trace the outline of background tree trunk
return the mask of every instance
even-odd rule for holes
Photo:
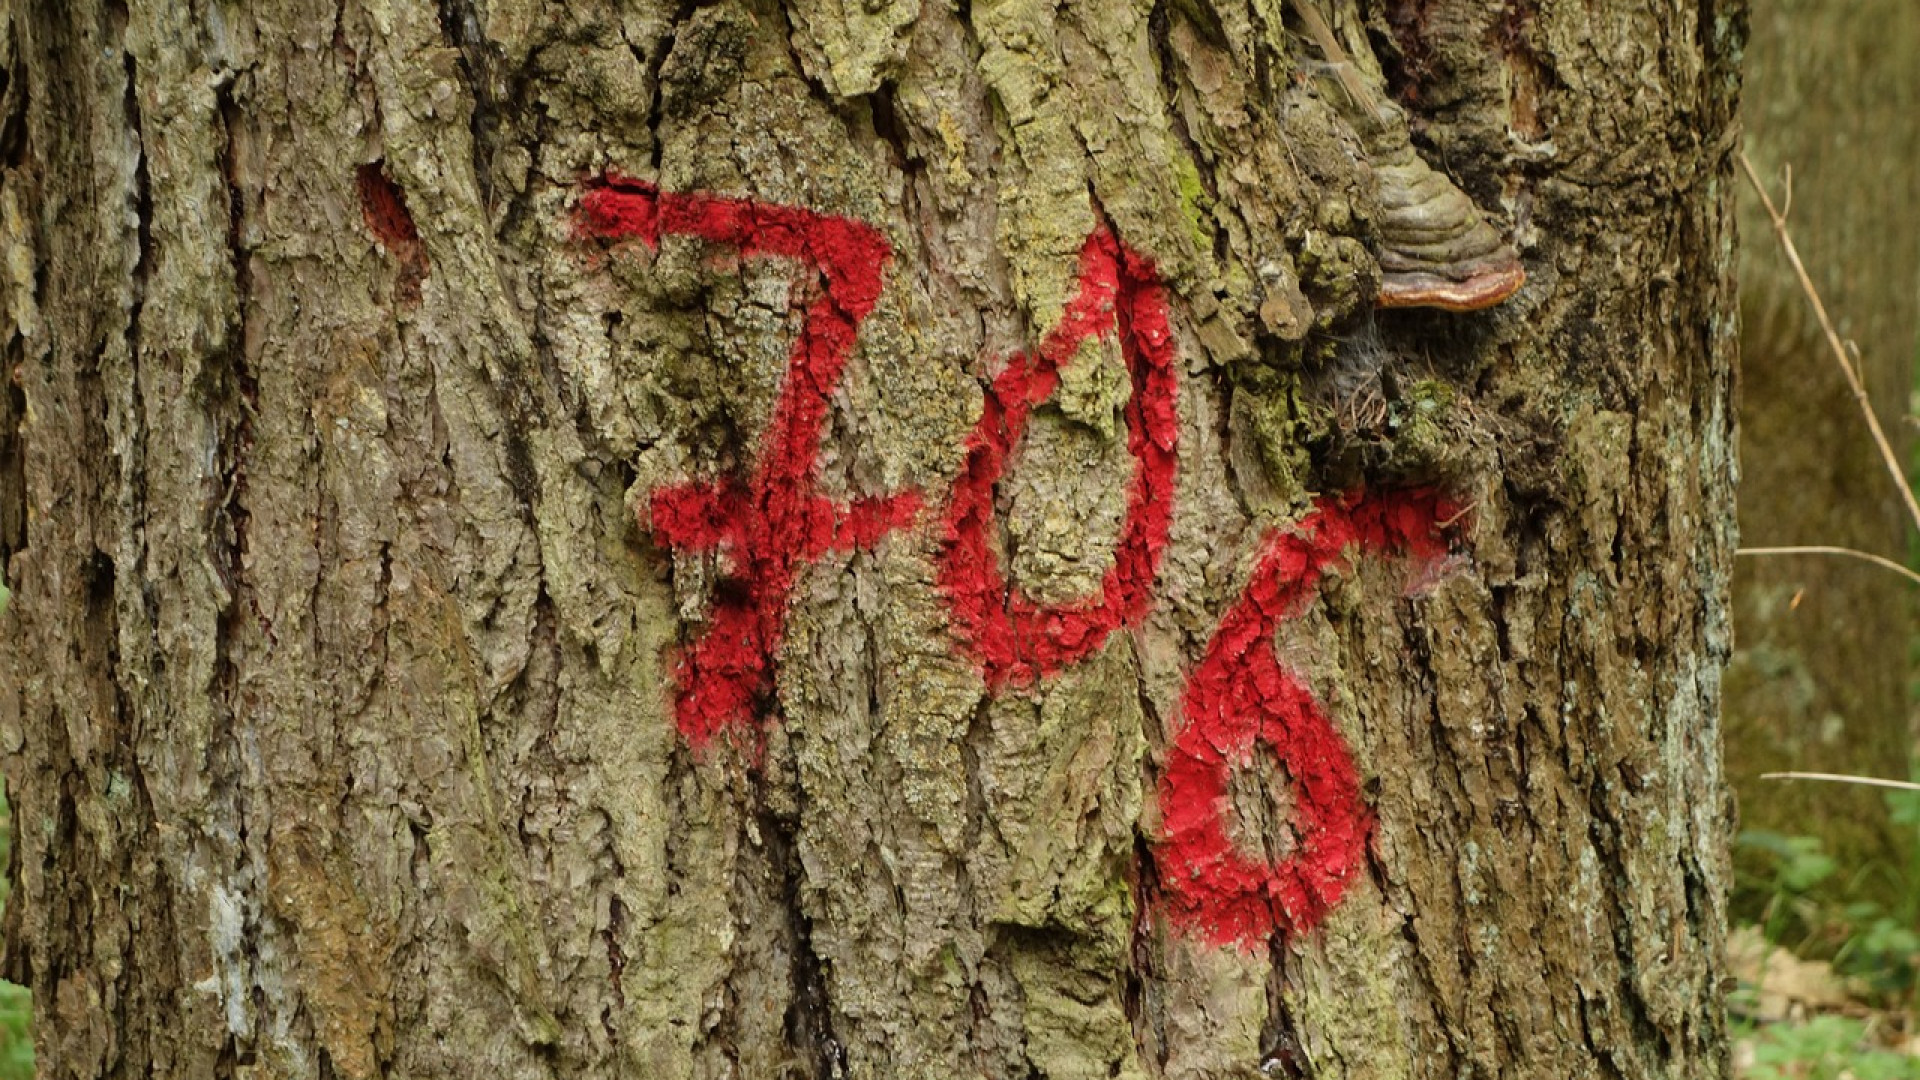
[[[1756,7],[1744,132],[1750,157],[1777,192],[1783,165],[1792,169],[1791,229],[1811,275],[1844,334],[1858,344],[1870,393],[1889,433],[1904,447],[1920,291],[1920,172],[1920,136],[1911,119],[1920,108],[1920,72],[1907,60],[1920,45],[1920,10],[1901,2],[1832,5],[1770,0]],[[1897,896],[1912,840],[1897,836],[1879,793],[1864,789],[1759,781],[1761,772],[1795,769],[1905,778],[1913,748],[1907,688],[1911,595],[1885,571],[1836,559],[1743,559],[1734,590],[1738,648],[1728,673],[1728,768],[1742,792],[1742,826],[1820,837],[1844,868],[1842,877],[1885,901]],[[1741,202],[1743,234],[1751,240],[1742,259],[1743,367],[1740,517],[1743,542],[1751,546],[1845,545],[1904,559],[1910,522],[1756,198],[1748,191]]]
[[[33,988],[44,1076],[1718,1077],[1727,806],[1717,761],[1732,516],[1730,136],[1742,6],[1397,1],[1356,11],[1432,159],[1511,221],[1532,281],[1495,312],[1371,314],[1373,192],[1353,138],[1313,88],[1279,4],[878,0],[687,4],[171,2],[9,6],[0,16],[6,348],[0,546],[15,597],[0,634],[0,743],[17,822],[6,973]],[[1163,282],[1177,385],[1171,521],[1145,612],[1075,663],[991,688],[952,618],[942,520],[992,383],[1061,324],[1103,228],[1144,259],[1121,264],[1136,337]],[[1323,493],[1438,487],[1460,505],[1454,553],[1407,594],[1405,560],[1356,556],[1286,609],[1277,644],[1349,744],[1373,826],[1363,865],[1319,924],[1225,943],[1174,903],[1167,791],[1197,668],[1261,564]],[[678,662],[788,565],[736,532],[723,555],[688,550],[721,512],[666,527],[663,491],[746,514],[719,483],[781,460],[790,344],[853,325],[858,338],[826,409],[816,478],[829,501],[919,491],[927,509],[872,544],[821,532],[790,591],[774,673],[754,723],[690,746]],[[1100,594],[1143,457],[1125,354],[1106,340],[1073,352],[999,482],[993,548],[1020,593],[1049,604]],[[1242,853],[1312,851],[1296,822],[1326,765],[1288,744],[1233,772],[1228,830]],[[774,205],[870,224],[892,252],[877,300],[857,290],[861,259],[825,277],[770,253],[799,235]],[[597,241],[582,200],[599,191],[641,238]]]

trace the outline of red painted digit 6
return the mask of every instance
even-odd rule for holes
[[[1279,622],[1303,613],[1321,576],[1345,566],[1351,549],[1375,554],[1406,553],[1430,564],[1445,555],[1445,543],[1436,536],[1438,523],[1455,516],[1453,508],[1429,492],[1324,500],[1294,528],[1272,532],[1245,591],[1223,620],[1182,695],[1183,728],[1172,747],[1158,791],[1164,826],[1159,861],[1171,920],[1217,944],[1259,945],[1277,931],[1288,935],[1312,928],[1335,906],[1362,865],[1373,818],[1361,800],[1358,770],[1344,739],[1301,679],[1283,668],[1275,656],[1274,633]],[[1249,857],[1236,848],[1227,832],[1229,775],[1235,768],[1250,765],[1257,742],[1272,748],[1293,781],[1296,845],[1277,864]]]
[[[1177,438],[1175,356],[1163,290],[1149,261],[1127,250],[1104,227],[1089,237],[1080,254],[1079,291],[1035,355],[1015,354],[988,392],[982,417],[967,440],[965,461],[948,503],[938,561],[938,581],[963,647],[982,670],[990,687],[1025,684],[1093,654],[1114,630],[1144,615],[1169,531]],[[1117,331],[1133,390],[1125,410],[1129,447],[1135,466],[1114,561],[1097,596],[1068,605],[1041,606],[1009,589],[989,539],[994,517],[994,489],[1034,407],[1048,399],[1058,387],[1059,371],[1086,339]]]

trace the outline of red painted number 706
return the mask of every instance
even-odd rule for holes
[[[1080,251],[1078,291],[1036,351],[1011,357],[988,391],[983,414],[965,443],[961,470],[940,509],[936,578],[961,650],[978,665],[991,692],[1031,684],[1095,653],[1115,631],[1146,615],[1172,518],[1177,444],[1177,358],[1164,290],[1152,265],[1103,228]],[[1328,498],[1293,528],[1268,532],[1251,582],[1226,615],[1182,692],[1182,729],[1169,751],[1158,795],[1164,824],[1157,854],[1169,915],[1176,924],[1215,942],[1252,945],[1312,927],[1334,906],[1364,862],[1371,823],[1350,749],[1311,692],[1274,657],[1274,629],[1306,608],[1320,576],[1340,567],[1351,549],[1437,560],[1447,551],[1438,529],[1455,511],[1431,492]],[[656,246],[664,235],[684,235],[736,249],[743,257],[793,259],[816,276],[772,417],[747,475],[689,481],[654,491],[642,523],[664,547],[723,551],[731,564],[702,631],[677,659],[675,714],[680,734],[697,750],[724,732],[752,736],[767,713],[791,595],[802,569],[832,551],[869,547],[919,517],[923,499],[912,490],[836,503],[819,493],[816,474],[826,413],[862,323],[879,299],[891,247],[877,230],[854,220],[740,198],[661,191],[649,184],[612,175],[586,184],[578,218],[583,234]],[[1033,409],[1056,392],[1060,368],[1092,337],[1117,339],[1132,383],[1125,415],[1133,471],[1112,567],[1090,599],[1058,605],[1037,604],[1010,586],[994,554],[994,494]],[[1294,845],[1278,862],[1249,857],[1228,836],[1227,782],[1232,769],[1248,766],[1259,743],[1269,745],[1295,784]]]

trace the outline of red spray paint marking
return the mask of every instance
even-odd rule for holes
[[[1438,524],[1457,515],[1455,509],[1429,492],[1324,499],[1293,528],[1272,532],[1244,594],[1222,621],[1182,695],[1183,729],[1172,747],[1159,788],[1164,830],[1159,862],[1170,919],[1216,944],[1258,946],[1276,931],[1291,935],[1311,929],[1335,906],[1362,865],[1373,818],[1362,802],[1358,772],[1349,747],[1306,685],[1277,661],[1273,638],[1279,622],[1297,617],[1308,607],[1322,574],[1339,571],[1355,553],[1406,554],[1430,568],[1447,554]],[[1272,747],[1293,782],[1296,846],[1276,864],[1249,857],[1236,849],[1227,832],[1231,770],[1251,765],[1256,741]]]
[[[1163,291],[1151,266],[1101,229],[1082,248],[1079,292],[1035,356],[1016,355],[992,387],[946,510],[937,577],[963,644],[994,687],[1024,684],[1085,658],[1147,609],[1170,521],[1176,438],[1174,352]],[[1363,861],[1372,824],[1350,749],[1307,687],[1273,656],[1276,625],[1305,611],[1321,575],[1345,567],[1353,552],[1406,553],[1431,566],[1447,553],[1439,529],[1454,508],[1430,492],[1325,499],[1294,528],[1271,533],[1247,589],[1226,615],[1182,694],[1183,721],[1160,785],[1162,883],[1173,924],[1217,943],[1250,945],[1312,928],[1338,903]],[[669,233],[735,246],[745,255],[796,259],[821,273],[824,293],[809,303],[758,463],[749,478],[682,484],[655,492],[647,515],[656,538],[674,549],[728,549],[735,567],[704,634],[679,658],[677,720],[682,735],[699,748],[719,732],[748,730],[771,686],[771,660],[782,641],[787,603],[801,567],[831,551],[868,547],[911,521],[920,506],[916,491],[834,505],[816,492],[815,474],[828,398],[838,383],[860,322],[875,306],[890,248],[874,230],[854,221],[740,199],[663,192],[638,181],[609,177],[590,184],[581,205],[580,229],[591,236],[640,239],[651,247]],[[1135,469],[1115,561],[1096,598],[1049,608],[1011,595],[990,544],[994,490],[1031,412],[1058,388],[1059,370],[1087,339],[1117,334],[1133,385],[1126,416]],[[1227,831],[1231,771],[1249,765],[1258,742],[1272,746],[1294,782],[1297,846],[1275,864],[1236,851]]]
[[[1172,505],[1177,433],[1175,355],[1164,293],[1150,262],[1126,249],[1103,227],[1087,239],[1080,256],[1078,292],[1035,355],[1016,354],[990,388],[981,419],[967,440],[964,463],[947,505],[937,578],[963,646],[980,666],[991,688],[1027,684],[1093,654],[1114,630],[1144,615],[1167,538]],[[1042,606],[1010,591],[992,546],[994,491],[1033,408],[1047,400],[1059,386],[1059,370],[1089,338],[1117,333],[1131,378],[1132,393],[1125,410],[1129,449],[1135,465],[1113,567],[1105,574],[1098,596],[1069,605]]]
[[[662,235],[686,235],[737,248],[743,256],[793,259],[820,273],[823,288],[807,305],[779,397],[751,476],[665,487],[651,497],[648,515],[655,540],[674,549],[728,551],[734,568],[714,599],[706,631],[678,658],[676,716],[679,731],[697,750],[722,731],[749,731],[772,687],[772,659],[783,641],[788,603],[801,569],[831,552],[871,547],[889,532],[908,526],[920,508],[919,492],[910,491],[838,505],[817,493],[816,475],[824,422],[860,325],[878,301],[891,246],[875,229],[853,220],[745,199],[660,191],[650,184],[611,175],[588,184],[578,218],[584,234],[612,239],[633,237],[654,248]]]

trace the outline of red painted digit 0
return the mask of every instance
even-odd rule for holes
[[[993,687],[1025,684],[1093,654],[1114,630],[1144,615],[1167,538],[1172,504],[1177,432],[1175,355],[1164,292],[1150,262],[1126,249],[1103,227],[1087,240],[1080,255],[1078,292],[1035,355],[1016,354],[990,387],[981,419],[967,440],[964,463],[946,509],[937,578],[961,642]],[[1113,567],[1105,574],[1099,594],[1077,604],[1041,606],[1009,589],[992,545],[994,491],[1031,412],[1057,390],[1060,371],[1087,339],[1116,332],[1131,377],[1132,393],[1125,410],[1129,449],[1135,464]]]
[[[1411,555],[1432,566],[1447,553],[1438,525],[1456,515],[1453,507],[1429,492],[1322,500],[1311,514],[1290,529],[1272,532],[1245,592],[1223,620],[1182,694],[1183,728],[1172,747],[1158,791],[1164,826],[1158,862],[1172,922],[1217,944],[1257,946],[1277,931],[1289,935],[1311,929],[1335,906],[1362,865],[1373,818],[1362,802],[1358,771],[1346,742],[1305,684],[1276,660],[1274,636],[1279,621],[1297,617],[1307,608],[1322,574],[1337,571],[1357,553]],[[1229,777],[1233,769],[1250,765],[1257,742],[1269,746],[1285,767],[1293,786],[1295,847],[1275,864],[1239,852],[1227,833]]]
[[[908,526],[920,507],[919,493],[910,491],[838,505],[817,493],[816,472],[829,400],[844,371],[859,325],[877,303],[891,246],[875,229],[856,221],[747,199],[664,192],[649,184],[615,176],[589,182],[581,203],[578,226],[589,236],[636,239],[656,248],[662,235],[686,235],[738,249],[743,256],[794,259],[821,275],[821,291],[807,304],[783,385],[751,476],[668,487],[653,494],[647,515],[657,541],[675,549],[727,549],[734,566],[725,587],[717,593],[706,630],[678,659],[676,721],[682,735],[697,749],[723,730],[749,730],[771,690],[771,663],[783,640],[788,602],[801,568],[832,551],[871,547],[889,532]]]

